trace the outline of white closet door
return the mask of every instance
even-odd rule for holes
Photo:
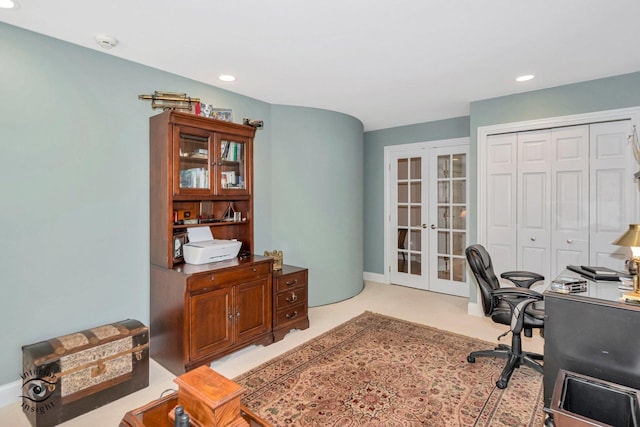
[[[628,142],[628,136],[631,132],[631,125],[630,120],[593,124],[590,128],[591,158],[591,192],[590,215],[591,223],[590,236],[591,240],[590,265],[606,266],[615,269],[624,269],[624,260],[630,256],[628,249],[610,244],[627,230],[629,224],[637,222],[637,218],[631,217],[637,208],[637,201],[636,197],[637,189],[633,174],[637,169]]]
[[[552,156],[550,160],[552,173],[551,198],[551,269],[549,278],[557,277],[568,265],[589,265],[589,125],[553,129],[551,135]]]
[[[517,269],[533,271],[543,274],[546,278],[550,277],[550,251],[551,225],[549,204],[551,185],[551,130],[518,133],[518,162],[517,207]]]
[[[487,166],[487,179],[486,192],[478,194],[478,198],[485,198],[487,235],[486,248],[491,255],[496,273],[514,269],[517,264],[516,214],[517,210],[517,133],[492,135],[487,138],[487,145],[485,162]]]

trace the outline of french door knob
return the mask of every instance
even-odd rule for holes
[[[536,241],[536,238],[535,237],[531,237],[530,240],[532,241]]]
[[[437,228],[435,224],[432,224],[430,228],[432,229],[436,229]],[[426,228],[426,224],[423,224],[423,228]]]
[[[567,239],[567,243],[570,244],[572,243],[572,239]]]

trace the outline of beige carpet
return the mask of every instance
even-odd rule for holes
[[[466,362],[466,355],[474,350],[491,348],[494,344],[429,327],[369,312],[366,312],[318,337],[233,379],[247,388],[242,402],[276,426],[484,426],[543,426],[542,402],[543,396],[542,376],[526,366],[516,370],[506,390],[496,389],[495,383],[506,361],[482,357],[473,364]]]

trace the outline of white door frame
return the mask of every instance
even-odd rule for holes
[[[390,259],[389,246],[391,241],[397,241],[397,236],[391,236],[390,222],[391,214],[389,210],[390,202],[390,194],[389,187],[391,183],[390,169],[391,153],[413,150],[418,150],[422,149],[427,150],[432,148],[447,147],[453,147],[461,145],[470,145],[470,138],[468,137],[449,139],[388,146],[384,146],[384,229],[383,233],[384,239],[384,268],[383,279],[385,284],[390,284]],[[472,213],[468,211],[468,217],[470,218]]]

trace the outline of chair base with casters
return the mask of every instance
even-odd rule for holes
[[[543,276],[536,273],[521,271],[505,272],[500,276],[512,282],[516,286],[510,287],[502,287],[494,272],[491,259],[485,248],[480,245],[471,245],[465,251],[468,263],[479,287],[484,314],[492,319],[495,323],[508,325],[511,329],[497,338],[499,339],[511,332],[512,336],[511,346],[500,344],[492,350],[484,350],[471,352],[467,357],[468,363],[474,363],[478,357],[494,357],[508,359],[499,378],[496,382],[496,386],[501,389],[506,388],[515,369],[521,366],[527,366],[543,374],[543,365],[537,361],[543,361],[543,355],[522,351],[522,334],[531,338],[533,329],[539,329],[542,336],[544,328],[544,306],[542,294],[529,289],[532,285],[543,280]]]
[[[531,368],[542,374],[544,366],[536,361],[544,359],[541,354],[529,352],[523,352],[521,345],[521,337],[518,335],[514,335],[512,341],[512,347],[504,344],[499,344],[495,349],[489,350],[474,351],[467,356],[467,361],[471,363],[475,363],[477,357],[494,357],[508,359],[508,360],[499,378],[496,382],[496,386],[500,389],[506,388],[511,377],[515,369],[523,365]]]

